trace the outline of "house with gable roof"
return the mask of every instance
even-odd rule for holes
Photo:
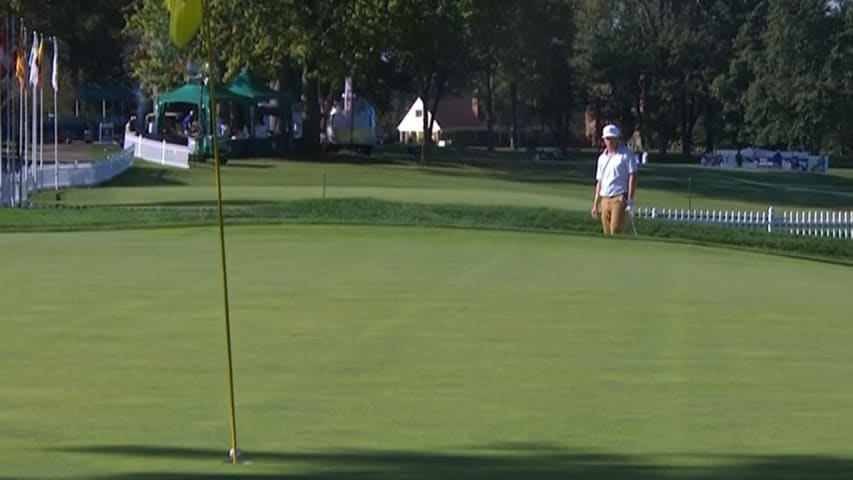
[[[432,142],[437,144],[441,141],[475,143],[479,141],[480,137],[485,137],[487,126],[484,112],[480,105],[478,97],[475,92],[472,96],[451,96],[442,98],[435,113],[435,121],[432,133]],[[413,102],[397,126],[400,143],[420,143],[423,139],[423,116],[427,115],[427,121],[431,121],[433,114],[425,107],[422,99],[418,96]]]

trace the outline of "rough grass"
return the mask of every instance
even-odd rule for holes
[[[304,200],[227,207],[224,211],[228,224],[285,223],[362,224],[450,227],[600,235],[600,223],[590,218],[588,213],[547,208],[495,207],[465,205],[408,203],[356,198],[350,199]],[[15,210],[0,210],[0,231],[14,232],[105,229],[150,228],[216,224],[218,217],[217,209],[210,207],[84,207],[78,208]],[[853,240],[793,236],[786,232],[771,234],[761,230],[678,222],[668,222],[636,219],[634,224],[642,237],[739,248],[781,254],[853,263]],[[627,234],[632,235],[634,230],[629,226]]]

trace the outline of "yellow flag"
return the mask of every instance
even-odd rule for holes
[[[24,87],[26,82],[26,63],[24,57],[23,49],[19,46],[17,50],[16,69],[16,75],[18,79],[21,86]]]
[[[170,13],[170,40],[179,48],[183,48],[192,40],[200,28],[202,19],[202,0],[165,0],[167,9]]]
[[[44,39],[42,37],[40,40],[38,49],[35,61],[36,67],[36,86],[40,86],[41,72],[41,66],[43,54]]]

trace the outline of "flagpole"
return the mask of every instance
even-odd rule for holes
[[[16,206],[23,206],[23,177],[22,173],[25,156],[25,133],[26,129],[25,124],[25,107],[26,101],[24,87],[25,75],[22,77],[18,76],[19,84],[19,103],[18,134],[18,158],[16,164],[17,195]],[[26,35],[26,30],[23,23],[23,19],[21,19],[21,33],[18,40],[19,42],[18,48],[20,52],[21,63],[23,64],[23,48]],[[17,74],[17,60],[16,58],[16,76]]]
[[[6,206],[9,187],[5,184],[8,182],[7,166],[8,160],[11,156],[9,145],[12,139],[9,133],[9,124],[10,120],[8,116],[9,112],[13,106],[12,96],[9,91],[8,78],[12,77],[12,63],[7,60],[8,66],[2,77],[2,84],[0,84],[0,207]],[[9,58],[9,54],[11,33],[10,16],[6,15],[3,22],[4,36],[3,40],[4,48],[4,55]],[[3,120],[4,112],[2,107],[3,103],[2,98],[7,98],[7,103],[5,112],[6,118]]]
[[[24,114],[23,139],[23,143],[22,147],[23,153],[21,173],[21,206],[23,207],[28,195],[28,191],[29,177],[28,173],[29,167],[29,90],[25,83],[29,82],[27,77],[24,81],[23,93],[24,105],[23,116]],[[26,32],[23,40],[26,41]]]
[[[37,128],[38,110],[37,112],[38,104],[38,90],[37,85],[33,85],[32,98],[32,107],[31,126],[32,130],[31,134],[32,154],[30,158],[30,179],[34,188],[36,188],[36,170],[38,158],[38,152],[37,145],[38,137]]]
[[[20,208],[23,204],[23,173],[25,157],[25,150],[26,140],[25,136],[26,128],[26,114],[25,110],[26,100],[24,86],[25,86],[26,70],[23,58],[26,35],[26,29],[21,18],[21,31],[18,36],[20,58],[23,68],[22,75],[18,77],[19,83],[19,94],[18,98],[19,102],[18,135],[18,156],[16,166],[17,197],[16,203]],[[16,63],[16,74],[18,73]]]
[[[14,80],[13,68],[16,68],[10,57],[9,68],[9,82],[7,85],[8,102],[7,109],[7,144],[14,142],[14,94],[13,84]],[[12,161],[14,157],[14,151],[7,147],[7,160],[6,171],[7,191],[9,206],[12,207],[14,202],[14,185],[12,173]],[[14,19],[10,14],[7,18],[8,29],[7,44],[10,50],[14,43],[15,34]]]
[[[12,16],[8,15],[6,19],[7,31],[7,47],[8,51],[7,56],[9,60],[8,82],[6,86],[7,99],[6,122],[6,135],[7,149],[6,162],[4,176],[7,185],[5,191],[9,207],[13,207],[13,190],[14,188],[11,175],[11,166],[14,155],[11,146],[14,140],[13,115],[14,103],[13,86],[14,76],[13,72],[16,65],[12,62],[12,58],[11,54],[13,45],[14,31],[14,21]]]
[[[31,85],[33,86],[32,97],[32,135],[31,139],[32,147],[32,155],[30,161],[30,173],[33,190],[37,189],[36,177],[38,157],[38,131],[37,127],[38,115],[38,83],[33,79],[37,78],[38,70],[35,68],[31,72]],[[34,42],[35,49],[33,51],[33,67],[37,67],[37,53],[38,47]],[[38,34],[34,32],[34,41],[38,42]]]
[[[38,137],[39,138],[38,145],[39,146],[38,163],[36,179],[37,188],[41,186],[42,178],[44,143],[44,93],[43,84],[41,81],[41,62],[39,57],[38,62],[39,70],[36,77],[37,87],[39,94],[39,113],[38,128],[39,132]],[[44,36],[41,34],[40,41],[39,52],[37,55],[38,58],[43,48]]]
[[[7,196],[10,200],[9,193],[7,166],[11,157],[11,151],[10,144],[12,140],[12,136],[9,132],[10,121],[9,114],[14,105],[11,94],[8,79],[12,77],[12,63],[8,60],[10,57],[9,53],[11,46],[11,16],[5,15],[3,19],[3,37],[2,41],[7,64],[6,69],[0,78],[0,207],[5,207],[7,204]],[[3,109],[3,99],[6,98],[6,110]]]
[[[39,146],[40,150],[39,155],[39,166],[38,171],[39,187],[43,181],[44,155],[44,90],[43,83],[39,80],[40,104],[40,116],[39,127],[40,131],[39,138]]]
[[[14,125],[14,80],[15,76],[12,72],[12,68],[17,68],[16,61],[14,66],[10,60],[10,81],[7,86],[7,90],[9,101],[7,108],[7,123],[8,133],[7,138],[9,142],[14,141],[15,134]],[[10,149],[6,151],[9,153],[7,163],[7,177],[9,206],[14,207],[14,179],[13,168],[14,150]],[[15,22],[13,16],[9,14],[8,21],[9,26],[8,45],[11,46],[17,43],[12,39],[16,39],[15,30]]]
[[[22,174],[25,155],[25,133],[26,129],[25,124],[25,103],[26,103],[23,83],[19,81],[19,102],[18,135],[18,158],[16,164],[17,187],[18,187],[16,203],[17,206],[22,206],[23,192],[22,186],[23,182],[23,178]]]
[[[216,123],[216,101],[215,88],[216,78],[210,19],[210,2],[206,0],[202,2],[202,17],[205,24],[204,28],[206,36],[208,63],[213,72],[208,71],[210,91],[209,128],[211,136],[214,159],[217,194],[217,202],[220,244],[221,270],[223,282],[223,290],[226,336],[228,364],[229,394],[231,438],[231,456],[232,464],[237,464],[239,460],[239,451],[237,447],[237,435],[236,414],[234,392],[232,350],[226,263],[223,209],[218,138],[218,130],[210,127]]]
[[[9,71],[2,71],[2,75],[0,75],[0,209],[6,205],[7,189],[5,185],[6,175],[5,176],[6,165],[4,151],[8,144],[7,127],[6,129],[7,122],[3,122],[4,111],[3,106],[4,92]],[[8,48],[9,28],[8,15],[3,18],[3,34],[2,43],[4,51],[3,55],[8,58]],[[9,96],[10,102],[9,108],[11,108],[11,96]]]
[[[58,67],[57,39],[54,35],[53,40],[54,52],[54,58],[52,66],[52,83],[54,99],[54,175],[55,191],[58,191],[58,104],[57,100],[58,82],[57,65]]]

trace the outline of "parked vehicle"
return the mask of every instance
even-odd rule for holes
[[[325,150],[334,151],[345,149],[359,152],[370,155],[377,141],[376,134],[376,113],[374,108],[370,103],[363,99],[356,98],[353,92],[351,79],[347,78],[345,85],[345,90],[341,100],[335,102],[330,111],[327,121],[326,134],[323,141]]]

